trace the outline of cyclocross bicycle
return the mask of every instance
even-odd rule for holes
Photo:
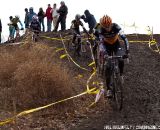
[[[123,58],[123,56],[119,56],[114,55],[110,56],[109,56],[105,58],[106,60],[104,61],[108,63],[107,64],[111,67],[108,68],[110,68],[109,72],[110,70],[110,83],[113,96],[111,99],[113,102],[113,104],[117,110],[121,110],[123,105],[123,82],[120,76],[120,73],[118,64],[119,60]],[[104,71],[106,71],[105,74],[106,77],[107,73],[107,69]]]
[[[33,30],[32,33],[32,40],[33,42],[37,42],[38,41],[39,31],[35,30]]]

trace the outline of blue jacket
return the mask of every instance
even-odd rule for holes
[[[87,23],[88,23],[89,28],[94,28],[95,27],[97,23],[95,18],[94,15],[90,14],[91,13],[87,10],[84,11],[86,12],[84,12],[86,17],[82,17],[83,20]]]
[[[29,12],[28,17],[29,15],[29,23],[31,23],[32,19],[33,16],[37,14],[34,12],[33,13],[33,9],[30,9]]]

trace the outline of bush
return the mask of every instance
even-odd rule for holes
[[[69,79],[70,79],[70,75],[66,69],[62,68],[60,64],[58,62],[56,65],[56,59],[53,58],[53,50],[48,47],[48,46],[40,44],[36,44],[27,49],[25,48],[18,47],[14,50],[12,51],[8,51],[6,47],[6,49],[5,53],[0,53],[0,87],[1,91],[0,96],[2,100],[0,101],[0,105],[3,106],[5,104],[5,109],[8,108],[12,109],[13,100],[15,104],[17,109],[27,109],[35,107],[37,107],[51,103],[64,98],[69,97],[72,95],[72,85]],[[73,107],[73,103],[71,100],[69,103],[65,103],[65,106],[68,105],[68,106],[72,104]],[[58,105],[58,109],[64,107],[64,105]]]

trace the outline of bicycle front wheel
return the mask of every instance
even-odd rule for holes
[[[117,75],[117,76],[113,78],[113,89],[114,87],[113,92],[113,97],[115,102],[116,108],[116,109],[120,111],[121,109],[122,111],[123,101],[123,85],[121,79],[119,75]]]

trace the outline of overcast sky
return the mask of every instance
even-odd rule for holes
[[[72,20],[77,13],[79,14],[83,14],[85,9],[88,9],[94,15],[97,20],[98,23],[100,18],[101,17],[105,14],[106,14],[112,17],[113,21],[121,25],[124,30],[124,32],[129,33],[135,33],[136,31],[139,33],[147,33],[146,28],[148,26],[152,27],[153,26],[154,33],[160,33],[160,15],[159,0],[64,0],[68,8],[67,24],[67,28],[69,28],[71,20]],[[34,10],[37,14],[38,12],[39,7],[43,7],[45,11],[47,7],[47,3],[52,5],[56,2],[58,7],[60,6],[60,0],[4,0],[0,5],[0,16],[3,26],[3,30],[2,34],[5,38],[8,34],[8,28],[7,24],[9,21],[9,16],[19,15],[22,22],[24,22],[24,14],[25,16],[24,8],[34,7]],[[123,24],[131,26],[134,23],[134,21],[138,28],[135,32],[135,28],[131,27],[127,27],[123,28]],[[86,23],[86,27],[88,27],[87,25]]]

